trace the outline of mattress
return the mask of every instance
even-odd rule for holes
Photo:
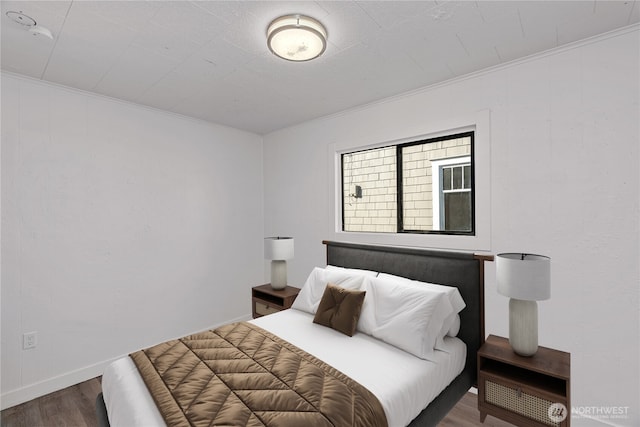
[[[371,391],[379,400],[386,414],[389,427],[400,427],[408,425],[463,369],[466,357],[466,346],[460,339],[446,337],[444,351],[436,351],[435,361],[423,360],[363,333],[356,333],[352,338],[333,330],[313,323],[313,315],[292,308],[278,313],[252,320],[255,325],[277,335],[336,368]],[[111,426],[161,426],[165,424],[133,362],[128,356],[114,362],[107,367],[103,375],[102,388]]]

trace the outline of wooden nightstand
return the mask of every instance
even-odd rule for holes
[[[252,288],[252,313],[254,318],[274,313],[286,309],[290,308],[295,299],[300,291],[300,288],[289,286],[281,290],[274,290],[269,283],[264,285],[258,286]]]
[[[570,394],[570,354],[541,346],[533,357],[522,357],[513,352],[506,338],[490,335],[478,352],[478,407],[482,423],[488,414],[520,426],[548,426],[569,427],[571,417]]]

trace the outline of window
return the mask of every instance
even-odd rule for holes
[[[393,233],[429,233],[474,235],[473,131],[449,136],[342,154],[342,231]]]
[[[434,200],[433,205],[434,219],[433,218],[434,230],[449,230],[468,231],[472,229],[472,198],[471,183],[472,179],[471,170],[471,161],[469,155],[464,157],[431,161],[435,172],[432,184],[432,192],[439,195]]]

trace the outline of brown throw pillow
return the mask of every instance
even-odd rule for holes
[[[365,291],[348,290],[329,283],[326,287],[315,316],[313,322],[325,326],[332,328],[349,336],[353,336],[356,328],[365,296]]]

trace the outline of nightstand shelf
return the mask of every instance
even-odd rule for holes
[[[272,288],[270,284],[263,285],[252,288],[252,312],[253,318],[255,318],[270,314],[286,309],[290,308],[294,301],[300,291],[300,288],[289,286],[281,290],[276,290]]]
[[[539,346],[538,352],[532,357],[523,357],[514,353],[506,338],[490,335],[478,352],[478,409],[479,407],[482,423],[488,414],[520,426],[549,426],[568,427],[570,423],[570,353],[563,352]]]

